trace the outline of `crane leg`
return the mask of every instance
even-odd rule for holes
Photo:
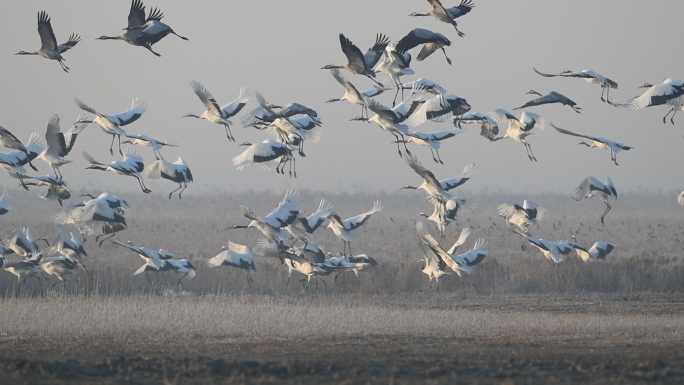
[[[301,135],[298,136],[300,137],[299,152],[300,156],[305,157],[306,157],[303,147],[304,147],[304,140]]]
[[[434,151],[436,152],[439,163],[443,165],[444,164],[442,160],[441,159],[441,155],[440,157],[439,150],[437,149]]]
[[[118,148],[120,155],[123,155],[123,153],[121,149],[121,138],[119,134],[117,134],[118,140]]]
[[[99,236],[96,237],[96,242],[99,242],[99,247],[101,247],[104,241],[105,241],[114,237],[116,235],[113,233],[111,234],[103,234]],[[99,240],[101,236],[102,237],[106,236],[109,235],[108,237],[101,240],[101,241]]]
[[[674,117],[676,114],[678,110],[676,108],[670,120],[673,125],[674,125]]]
[[[398,153],[401,158],[403,158],[403,155],[400,149],[399,141],[400,141],[399,137],[394,133],[392,133],[394,136],[396,141]]]
[[[151,46],[147,45],[142,46],[150,51],[150,52],[158,57],[161,57],[161,55],[153,50],[152,50]]]
[[[353,254],[351,248],[351,242],[349,241],[347,241],[349,250],[349,255],[352,256],[353,256]]]
[[[144,184],[142,180],[143,179],[136,178],[138,181],[141,188],[144,193],[149,193],[152,191],[148,189],[147,189]]]
[[[374,82],[381,87],[384,88],[384,85],[381,83],[375,80],[374,78],[367,74],[365,74],[365,76],[372,80]]]
[[[441,49],[442,50],[447,61],[449,65],[452,65],[452,61],[451,60],[447,55],[445,50],[442,46]]]
[[[180,183],[179,182],[179,187],[174,190],[173,191],[169,193],[169,199],[171,199],[173,193],[181,189],[182,187],[183,189],[183,185]],[[180,198],[180,193],[179,195],[179,200]]]
[[[532,151],[532,147],[529,143],[525,143],[525,144],[530,151],[530,155],[532,156],[532,160],[537,161],[537,158]]]
[[[325,281],[321,278],[320,281],[323,282],[326,295],[328,294],[327,289],[327,285]]]
[[[70,68],[64,64],[63,59],[58,59],[58,61],[63,70],[67,73],[69,72]]]
[[[608,203],[605,204],[607,205],[606,209],[601,217],[601,222],[603,226],[604,224],[604,219],[608,212],[610,211],[611,207]]]
[[[602,91],[601,98],[600,98],[602,102],[605,102],[604,95],[604,94],[606,91],[606,87],[601,87],[603,88]]]
[[[402,99],[403,101],[404,97],[404,92],[403,87],[398,81],[398,79],[391,79],[394,81],[395,85],[397,88],[393,102],[393,108],[396,104],[396,99],[398,96],[401,89]]]
[[[466,294],[464,282],[463,278],[460,274],[459,276],[461,283],[463,294],[463,299],[466,299]]]
[[[454,27],[459,37],[463,37],[466,35],[460,31],[457,26],[457,23],[454,21],[453,20],[452,24]]]
[[[670,112],[669,110],[668,112],[663,118],[663,123],[666,124],[666,119],[670,114],[671,113],[674,111],[674,108],[671,108]]]
[[[85,271],[91,280],[93,280],[93,278],[85,266],[85,265],[80,262],[79,261],[79,265],[82,266]]]
[[[110,153],[113,157],[114,152],[113,151],[113,146],[116,134],[112,134],[112,140],[110,146]]]
[[[402,133],[401,135],[400,133],[402,140],[402,141],[404,145],[405,151],[407,155],[411,155],[411,152],[408,150],[405,138]]]
[[[183,199],[181,197],[182,193],[188,186],[187,182],[186,184],[185,182],[183,188],[179,193],[179,199]]]
[[[392,106],[395,107],[396,103],[396,98],[397,98],[399,94],[400,88],[398,85],[397,88],[393,102]],[[396,85],[396,82],[395,83]]]
[[[189,39],[180,35],[179,35],[173,31],[170,32],[175,35],[183,40],[184,40],[188,41]]]
[[[228,125],[224,123],[224,127],[227,137],[229,141],[235,141],[230,130],[229,125]]]

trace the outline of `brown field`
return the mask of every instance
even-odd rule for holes
[[[286,289],[287,270],[276,260],[258,259],[253,283],[247,285],[244,272],[219,269],[210,271],[203,266],[229,240],[249,245],[261,237],[257,230],[225,230],[233,224],[245,222],[238,209],[243,202],[262,214],[274,208],[280,194],[190,195],[182,201],[125,196],[133,208],[127,216],[129,227],[116,238],[152,248],[164,248],[192,261],[199,270],[196,278],[179,289],[172,275],[166,274],[167,285],[157,276],[130,276],[143,262],[137,255],[109,242],[100,248],[91,240],[85,245],[91,257],[84,262],[95,276],[91,281],[82,273],[78,288],[73,280],[63,287],[48,288],[42,298],[37,284],[29,282],[16,297],[16,278],[0,271],[0,383],[351,383],[681,383],[684,379],[683,339],[684,325],[684,265],[681,255],[681,213],[672,194],[625,194],[613,207],[603,228],[597,220],[604,207],[600,201],[573,202],[570,198],[555,195],[511,196],[517,200],[531,199],[550,210],[537,228],[531,229],[535,236],[555,240],[576,236],[579,242],[610,241],[620,246],[604,261],[584,263],[573,257],[556,266],[531,247],[521,251],[519,237],[507,230],[494,208],[509,197],[498,194],[479,195],[475,211],[462,213],[460,223],[449,226],[448,244],[466,224],[474,229],[468,248],[480,237],[488,238],[490,253],[465,283],[465,294],[457,277],[444,277],[438,291],[426,290],[427,279],[420,271],[420,252],[414,227],[418,212],[432,210],[420,194],[336,195],[305,193],[304,209],[312,212],[322,196],[331,201],[344,218],[367,210],[378,197],[387,209],[371,218],[352,244],[354,254],[367,253],[380,262],[377,267],[357,277],[325,278],[327,287],[303,289],[295,275]],[[46,220],[46,213],[57,214],[59,207],[17,198],[15,211],[3,217],[2,234],[18,226],[29,226],[35,235],[51,238],[59,228]],[[327,251],[337,252],[342,244],[325,228],[314,235]]]

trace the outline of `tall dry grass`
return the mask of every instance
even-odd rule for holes
[[[681,255],[681,245],[684,235],[681,218],[684,214],[672,194],[654,193],[623,194],[607,217],[605,226],[601,226],[599,218],[604,206],[597,200],[574,201],[567,196],[550,194],[519,196],[509,196],[499,193],[487,193],[469,199],[477,205],[473,212],[462,211],[458,222],[449,226],[446,244],[453,242],[463,225],[473,228],[472,237],[465,246],[470,247],[477,238],[488,238],[490,253],[465,283],[467,290],[484,294],[568,292],[684,292],[684,265]],[[235,223],[248,223],[240,211],[240,203],[248,204],[256,213],[268,213],[281,198],[281,193],[258,193],[226,194],[216,193],[198,196],[189,195],[182,200],[150,199],[135,194],[124,196],[133,208],[127,215],[129,227],[116,238],[152,248],[162,248],[175,252],[177,257],[189,259],[198,269],[198,277],[183,286],[184,290],[195,294],[236,293],[271,294],[300,292],[299,276],[294,276],[286,290],[287,269],[277,260],[257,258],[254,282],[247,284],[244,272],[225,268],[209,270],[204,267],[205,262],[220,251],[229,240],[248,245],[263,237],[257,230],[226,230]],[[422,258],[414,228],[419,212],[433,210],[420,193],[406,191],[390,194],[327,194],[304,192],[304,211],[313,212],[321,198],[331,200],[340,216],[349,217],[369,209],[376,198],[382,200],[386,207],[358,231],[352,247],[355,254],[367,253],[378,261],[379,265],[361,276],[345,275],[336,283],[331,276],[325,279],[329,293],[389,294],[415,291],[425,288],[428,282],[417,261]],[[496,206],[509,198],[533,200],[548,209],[546,216],[531,232],[538,237],[552,240],[569,239],[572,235],[588,247],[596,241],[614,242],[619,247],[604,261],[582,262],[573,256],[558,266],[547,260],[530,244],[525,251],[521,250],[521,238],[508,230],[503,219],[496,216]],[[177,280],[166,272],[166,286],[158,274],[131,276],[144,261],[133,253],[106,241],[100,249],[92,239],[85,246],[91,257],[84,261],[96,278],[90,281],[81,273],[79,292],[103,295],[130,295],[155,292],[176,286]],[[14,227],[29,226],[36,236],[52,238],[59,229],[70,231],[69,227],[59,227],[49,219],[60,210],[57,205],[19,195],[15,199],[15,209],[1,218],[0,234],[9,234]],[[313,238],[329,252],[341,251],[342,242],[326,229],[320,229]],[[11,296],[17,286],[15,277],[0,270],[0,293]],[[442,291],[460,290],[461,284],[457,277],[444,277],[440,283]],[[37,284],[29,281],[25,292],[36,296],[39,292]],[[72,279],[64,288],[57,286],[58,291],[76,292],[76,286]],[[322,282],[317,288],[324,293]]]
[[[196,296],[113,295],[71,296],[56,295],[46,298],[8,298],[0,300],[0,332],[3,340],[20,338],[35,339],[68,338],[124,338],[145,341],[176,339],[181,340],[209,337],[213,339],[284,339],[288,340],[374,336],[451,337],[488,340],[547,341],[594,338],[597,344],[617,341],[656,344],[660,341],[680,341],[684,320],[681,316],[665,312],[657,315],[644,311],[629,312],[629,308],[603,314],[599,311],[601,298],[558,298],[559,311],[551,306],[531,309],[541,301],[528,301],[520,296],[490,300],[486,308],[478,308],[475,301],[463,303],[458,295],[446,294],[439,295],[379,296],[365,297],[353,295],[313,296],[230,295]],[[576,310],[578,300],[585,308]]]

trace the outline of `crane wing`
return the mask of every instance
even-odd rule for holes
[[[205,106],[208,112],[209,111],[221,116],[221,110],[218,104],[213,96],[202,84],[194,80],[189,81],[195,93],[200,99]]]
[[[58,115],[54,114],[49,120],[45,137],[47,145],[47,151],[57,156],[62,157],[68,155],[69,151],[65,139],[64,134],[60,130],[60,120]]]
[[[562,134],[585,138],[594,141],[603,142],[603,140],[599,140],[601,139],[596,137],[586,135],[578,134],[568,130],[566,130],[556,126],[552,123],[549,124],[557,131]]]
[[[145,8],[141,0],[132,0],[130,11],[128,17],[128,27],[134,27],[143,25],[146,21],[145,16]]]
[[[51,25],[50,18],[45,11],[40,11],[38,14],[38,30],[41,40],[42,50],[49,52],[57,52],[58,47],[54,33]]]
[[[58,53],[63,53],[74,47],[77,43],[81,41],[81,37],[77,34],[76,33],[72,33],[69,38],[67,42],[64,43],[59,45],[57,49]]]
[[[377,35],[375,44],[368,50],[364,56],[364,61],[367,69],[373,68],[378,62],[390,41],[388,37],[381,33]]]
[[[449,254],[453,254],[457,248],[464,244],[466,242],[472,231],[470,228],[466,227],[467,228],[463,228],[459,237],[457,240],[447,252]]]
[[[554,77],[561,76],[564,74],[549,74],[543,73],[539,71],[535,68],[532,69],[538,74],[545,77]]]
[[[158,179],[166,176],[166,178],[175,176],[176,170],[173,164],[170,163],[163,159],[160,159],[151,164],[144,169],[145,176],[150,179]]]
[[[280,228],[285,227],[293,223],[298,216],[302,201],[299,192],[292,189],[288,189],[285,196],[276,209],[266,216],[262,218],[263,221],[276,228]]]
[[[602,183],[593,177],[589,176],[584,179],[581,183],[573,192],[571,196],[574,200],[578,201],[585,197],[590,191],[594,189],[598,189],[603,190],[603,188],[597,188],[597,186],[605,187]]]
[[[221,113],[225,118],[229,118],[234,116],[240,112],[246,105],[252,95],[248,87],[241,87],[238,97],[232,102],[227,104],[221,108]]]
[[[101,114],[113,123],[119,126],[125,126],[134,122],[139,119],[146,110],[146,106],[143,101],[139,101],[136,97],[132,102],[131,108],[123,112],[117,114],[111,115],[107,115]]]
[[[472,3],[472,0],[462,0],[460,5],[455,7],[447,8],[446,11],[448,15],[451,19],[455,19],[465,15],[471,11],[474,6]]]
[[[684,88],[683,86],[670,83],[665,83],[653,86],[646,91],[641,96],[629,99],[627,102],[618,106],[632,110],[636,110],[651,106],[666,104],[669,100],[681,97],[684,93]]]
[[[366,212],[342,221],[342,225],[343,225],[345,229],[350,231],[355,229],[361,226],[375,213],[380,211],[384,208],[383,204],[379,201],[375,201],[372,209]]]
[[[341,48],[343,52],[347,58],[350,68],[364,72],[368,69],[366,63],[365,58],[360,49],[341,33],[339,37]]]
[[[332,214],[333,210],[333,205],[324,199],[321,199],[320,203],[317,211],[310,215],[305,218],[298,218],[298,222],[304,229],[308,233],[312,233]]]

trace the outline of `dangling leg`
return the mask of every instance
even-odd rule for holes
[[[400,133],[402,141],[403,142],[406,154],[410,156],[411,154],[412,153],[408,150],[406,141],[404,135],[401,133]]]
[[[383,87],[385,86],[381,83],[375,80],[374,78],[367,74],[364,75],[381,87],[385,88]]]
[[[352,256],[353,256],[353,254],[351,248],[351,242],[349,241],[347,241],[349,250],[349,255]]]
[[[601,217],[601,222],[603,226],[604,224],[604,219],[608,212],[610,211],[611,207],[607,202],[606,202],[607,207],[602,216]]]
[[[531,159],[535,161],[536,163],[537,161],[537,160],[533,153],[533,152],[530,145],[528,144],[530,143],[525,142],[526,146],[529,150],[529,154],[531,155]]]
[[[452,24],[453,25],[459,37],[463,37],[466,35],[460,31],[457,26],[457,24],[454,20]]]
[[[439,163],[443,165],[444,164],[442,160],[441,159],[441,155],[440,157],[439,150],[437,149],[435,149],[435,153],[436,152]]]
[[[147,49],[152,53],[158,57],[161,57],[161,55],[153,50],[152,50],[151,46],[147,45],[142,46]]]
[[[152,191],[147,189],[142,181],[142,179],[136,177],[136,178],[138,181],[141,188],[144,193],[149,193]]]
[[[291,159],[294,176],[296,178],[297,178],[296,169],[296,160],[294,157]]]
[[[402,88],[400,84],[398,84],[397,80],[393,78],[392,80],[394,81],[396,88],[397,86],[397,91],[396,91],[392,106],[395,107],[396,103],[396,99],[398,96],[401,88],[402,94],[402,101],[403,99],[403,86]]]
[[[169,194],[169,199],[171,199],[173,193],[181,189],[184,186],[180,183],[179,182],[179,187],[171,192]],[[179,198],[180,200],[180,196],[179,194]]]
[[[179,35],[173,31],[171,31],[171,33],[177,36],[183,40],[184,40],[188,41],[189,39],[180,35]]]
[[[671,113],[676,109],[672,108],[670,109],[672,110],[668,111],[668,112],[663,118],[663,123],[666,124],[666,119],[670,114]]]
[[[298,135],[300,139],[299,144],[299,155],[303,157],[307,157],[306,156],[303,149],[304,145],[304,140],[301,135]]]
[[[430,147],[432,158],[433,156],[433,160],[435,163],[439,163],[439,162],[435,156],[434,151],[435,150],[431,147]]]
[[[526,152],[530,161],[533,161],[533,157],[531,156],[526,142],[522,142],[526,150]]]
[[[403,158],[403,155],[400,149],[400,145],[399,144],[400,140],[398,136],[394,133],[392,132],[393,136],[394,135],[397,146],[397,149],[400,157]]]
[[[120,155],[123,155],[123,153],[121,149],[121,138],[119,134],[117,134],[118,140],[118,147]]]
[[[114,152],[113,151],[113,145],[115,140],[116,134],[112,134],[112,140],[110,146],[110,153],[113,157]]]
[[[232,132],[230,129],[229,125],[224,123],[224,127],[226,132],[226,134],[229,140],[230,141],[234,142],[235,140],[233,136],[232,137]]]
[[[327,289],[327,285],[325,281],[321,278],[320,281],[323,282],[325,290],[326,295],[328,294]]]
[[[674,117],[676,114],[678,110],[679,109],[675,109],[673,115],[672,113],[671,122],[674,126]]]
[[[105,241],[114,237],[115,235],[115,233],[111,233],[111,234],[103,234],[99,236],[96,237],[96,242],[98,242],[99,241],[99,247],[101,247],[104,241]],[[98,240],[100,239],[98,238],[107,236],[108,235],[108,237],[103,239],[100,241]]]
[[[452,61],[451,60],[447,55],[445,50],[444,47],[441,47],[441,51],[442,50],[449,65],[452,65]]]
[[[183,188],[179,193],[179,199],[183,199],[181,197],[182,193],[188,186],[188,184],[184,182],[184,184]]]

